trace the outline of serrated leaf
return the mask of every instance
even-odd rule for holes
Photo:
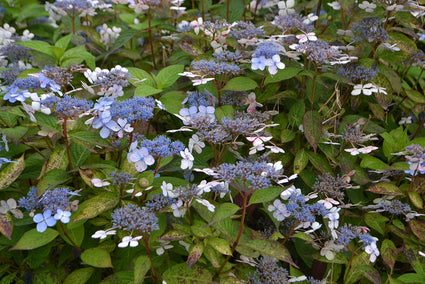
[[[134,264],[134,282],[135,284],[139,283],[143,283],[144,278],[146,274],[149,270],[151,266],[151,262],[148,256],[144,255],[140,255],[142,256],[137,257]]]
[[[64,226],[67,233],[67,236],[61,234],[61,236],[69,245],[74,246],[74,244],[80,247],[82,243],[84,238],[85,229],[83,224],[74,228],[75,227],[71,227],[76,223],[69,223]],[[71,238],[72,242],[68,239]],[[57,226],[60,227],[59,223]],[[59,231],[62,230],[58,228]]]
[[[227,11],[227,6],[225,1],[222,5],[222,6],[220,14],[222,18],[227,20],[228,20],[229,23],[237,22],[236,21],[240,20],[244,13],[244,7],[245,5],[243,0],[231,0],[233,1],[229,1],[229,11]],[[227,12],[229,16],[227,19]]]
[[[78,142],[85,142],[81,144],[83,144],[87,143],[88,145],[97,146],[109,146],[109,144],[105,139],[101,138],[98,132],[82,131],[78,131],[80,132],[71,133],[69,136],[74,139]]]
[[[252,195],[250,198],[249,203],[250,205],[253,204],[269,202],[277,197],[283,192],[285,188],[284,187],[272,186],[274,187],[270,187],[260,190],[256,190]]]
[[[425,103],[425,96],[421,93],[415,90],[410,90],[406,89],[405,91],[407,96],[413,101],[420,104]]]
[[[68,34],[70,35],[67,35],[61,38],[55,42],[55,46],[60,48],[64,50],[66,50],[71,39],[72,35],[73,34]]]
[[[322,173],[332,173],[333,171],[328,162],[324,157],[316,153],[310,152],[311,151],[306,151],[309,160],[314,167]]]
[[[130,74],[132,75],[130,80],[129,80],[132,84],[136,86],[139,84],[146,84],[152,87],[156,86],[155,85],[155,82],[151,75],[147,72],[141,69],[132,67],[129,67],[127,68]]]
[[[129,41],[135,36],[139,33],[139,31],[135,29],[129,29],[122,31],[119,36],[115,41],[109,52],[105,55],[108,56],[113,53]]]
[[[230,247],[229,242],[223,239],[219,238],[208,238],[207,241],[208,245],[212,247],[216,250],[222,254],[227,255],[232,255],[232,251]]]
[[[403,192],[395,185],[390,183],[384,182],[380,182],[367,189],[366,190],[374,193],[388,195],[403,195]]]
[[[232,106],[230,105],[222,105],[224,106],[217,107],[215,110],[215,115],[217,119],[218,120],[220,121],[224,118],[233,118],[234,110]]]
[[[401,50],[409,54],[414,54],[417,52],[417,48],[415,42],[405,35],[401,33],[395,32],[393,32],[389,34],[389,38],[388,42],[391,44],[397,44],[397,47]]]
[[[294,164],[294,174],[298,174],[302,172],[305,167],[307,166],[308,162],[308,156],[305,150],[304,149],[300,149],[297,153],[295,157]]]
[[[233,215],[240,209],[239,206],[236,205],[232,203],[222,203],[216,208],[213,216],[211,220],[208,225],[209,226],[210,226],[223,220]]]
[[[0,172],[0,190],[6,188],[16,180],[24,169],[25,167],[24,159],[24,155],[21,156],[21,157],[13,161],[17,162],[15,163],[10,163],[5,166]]]
[[[87,268],[82,268],[75,270],[68,275],[65,279],[63,283],[66,284],[83,284],[87,282],[89,280],[95,269],[91,267],[85,267]]]
[[[22,137],[28,132],[28,128],[26,127],[21,126],[17,126],[13,128],[2,128],[2,133],[5,134],[16,146],[20,142]]]
[[[48,228],[42,233],[38,232],[35,228],[26,232],[10,250],[29,250],[40,247],[49,243],[55,239],[59,234],[56,230],[49,228]]]
[[[36,112],[35,111],[34,116],[36,119],[38,125],[59,131],[61,131],[61,127],[57,124],[58,120],[53,117],[54,116],[43,114],[45,113],[40,112]]]
[[[392,271],[394,267],[398,253],[396,249],[396,247],[392,241],[388,239],[384,239],[381,246],[380,252],[384,262],[391,270]]]
[[[381,278],[379,273],[376,269],[371,266],[365,265],[355,265],[357,266],[352,266],[345,278],[344,283],[348,284],[357,283],[360,278],[365,277],[373,283],[376,284],[380,284],[381,282]]]
[[[307,140],[312,146],[314,150],[315,153],[317,149],[317,147],[318,143],[319,144],[321,136],[322,136],[322,119],[319,113],[315,111],[307,111],[304,115],[303,120],[303,124],[304,134]]]
[[[246,91],[254,89],[257,87],[257,83],[253,80],[247,77],[235,77],[228,81],[222,90],[233,91]]]
[[[7,214],[0,214],[0,233],[1,233],[7,238],[10,240],[11,240],[11,236],[13,231],[13,221],[11,216],[8,212]]]
[[[299,100],[291,106],[289,111],[288,118],[289,121],[292,126],[300,126],[303,122],[303,117],[305,113],[305,105],[303,100]]]
[[[100,248],[92,248],[85,250],[81,255],[81,260],[87,264],[96,267],[102,268],[113,267],[112,265],[111,258],[109,252],[104,249]]]
[[[187,260],[187,268],[190,269],[197,263],[199,259],[202,255],[204,249],[204,245],[201,241],[190,248],[189,254]]]
[[[163,274],[163,280],[167,282],[167,284],[181,284],[202,283],[209,284],[213,282],[213,276],[208,269],[198,265],[194,265],[191,269],[187,269],[185,262],[180,264],[174,265],[167,269]]]
[[[171,65],[161,70],[156,76],[157,86],[160,89],[164,89],[169,87],[174,84],[174,82],[178,80],[180,77],[179,73],[182,73],[184,69],[184,65]]]
[[[113,208],[117,205],[119,201],[119,197],[112,193],[108,192],[104,192],[83,202],[79,207],[77,214],[71,222],[75,222],[79,220],[90,219],[108,210]]]
[[[410,200],[416,208],[423,209],[423,200],[420,194],[416,192],[408,192],[408,195]]]
[[[278,72],[274,75],[268,75],[265,80],[264,83],[266,85],[272,83],[278,82],[289,79],[295,77],[298,73],[302,71],[303,69],[299,67],[286,67],[286,68],[278,70]]]
[[[222,255],[211,247],[210,246],[206,246],[204,250],[203,254],[208,260],[212,265],[215,268],[219,268],[222,261],[221,256]]]

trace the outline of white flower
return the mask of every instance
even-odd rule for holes
[[[341,8],[341,6],[339,2],[337,1],[335,1],[327,4],[330,6],[335,10],[340,10]]]
[[[400,11],[404,9],[404,5],[394,4],[392,5],[386,6],[386,10],[389,11],[396,11],[394,12]]]
[[[310,32],[312,33],[304,34],[296,35],[296,37],[299,41],[299,43],[303,43],[309,41],[316,41],[317,39],[317,37],[316,37],[314,32]]]
[[[279,1],[278,4],[279,11],[279,15],[284,15],[288,14],[293,13],[296,11],[293,9],[295,4],[294,2],[296,1],[292,0],[288,0],[286,1]]]
[[[215,210],[215,206],[208,201],[204,199],[196,199],[197,202],[207,207],[207,208],[210,212],[214,212]]]
[[[60,209],[57,209],[57,213],[54,216],[54,217],[56,220],[60,220],[63,223],[69,223],[70,219],[71,213],[70,211],[64,211]]]
[[[301,190],[293,185],[287,189],[280,194],[280,197],[284,200],[288,200],[292,194],[296,195],[300,195],[301,194]]]
[[[289,177],[287,177],[283,179],[278,181],[277,183],[280,184],[288,183],[290,181],[298,177],[298,175],[296,174],[294,174]]]
[[[169,241],[165,241],[159,240],[160,244],[160,247],[156,249],[157,256],[158,255],[160,255],[164,254],[165,250],[173,248],[173,245],[168,244],[170,243]]]
[[[275,54],[272,58],[273,59],[269,59],[265,60],[267,61],[268,70],[271,75],[275,75],[278,71],[278,69],[283,69],[285,68],[285,64],[280,61],[281,60],[279,54]]]
[[[371,237],[374,239],[374,242],[372,242],[364,248],[365,252],[369,254],[370,256],[370,262],[375,262],[377,258],[380,254],[378,247],[377,249],[376,241],[379,240],[375,237]]]
[[[328,225],[329,229],[333,230],[337,228],[338,228],[339,224],[339,213],[338,213],[341,209],[342,208],[333,207],[329,210],[330,212],[324,217],[329,219]]]
[[[350,37],[354,36],[353,32],[350,30],[346,30],[338,29],[336,33],[337,33],[337,35],[345,36],[349,36]]]
[[[105,239],[108,235],[114,235],[116,234],[116,230],[110,229],[109,229],[105,231],[103,230],[99,230],[95,232],[96,233],[91,236],[93,238]]]
[[[321,250],[320,253],[321,256],[325,256],[328,260],[333,260],[335,256],[335,252],[339,252],[345,248],[346,247],[342,244],[335,244],[334,240],[330,240],[326,242],[324,246]]]
[[[194,157],[193,157],[188,148],[187,147],[184,151],[180,151],[180,156],[183,158],[181,162],[181,169],[191,169],[193,166]]]
[[[367,2],[368,1],[363,1],[360,5],[359,3],[359,8],[364,10],[369,13],[372,13],[376,7],[376,4]]]
[[[316,14],[311,13],[306,16],[306,19],[303,20],[303,23],[307,25],[311,24],[312,23],[317,20],[318,20],[318,16],[314,15]],[[317,38],[316,39],[317,41]]]
[[[173,191],[173,185],[170,183],[166,183],[164,180],[161,186],[162,191],[164,196],[166,197],[175,198],[179,196]]]
[[[325,209],[329,210],[329,209],[333,208],[333,205],[339,205],[339,202],[331,198],[327,198],[323,200],[319,200],[318,203],[323,203],[323,204],[325,208]]]
[[[398,123],[399,125],[410,124],[412,123],[412,117],[410,116],[406,117],[402,117]]]
[[[281,148],[274,145],[272,146],[265,146],[265,148],[271,149],[269,150],[273,153],[285,153],[285,151]]]
[[[394,51],[392,52],[396,51],[400,51],[400,48],[396,46],[398,45],[396,44],[391,45],[390,43],[386,42],[385,42],[380,45],[380,46],[385,49],[387,50]]]
[[[352,95],[356,96],[361,94],[362,93],[365,95],[369,96],[372,94],[374,87],[375,86],[371,83],[368,83],[364,85],[363,84],[359,84],[355,85],[351,93]]]
[[[143,238],[141,237],[143,236],[138,236],[133,238],[132,236],[127,236],[122,239],[122,240],[118,245],[118,247],[123,248],[130,246],[131,247],[137,247],[138,245],[138,241]]]
[[[206,147],[205,146],[205,143],[199,140],[199,138],[195,133],[189,140],[189,151],[192,153],[193,150],[199,154],[202,152],[202,148]]]
[[[183,201],[180,199],[179,198],[175,204],[174,202],[171,206],[171,209],[173,209],[173,215],[178,218],[181,217],[183,217],[186,211],[186,207],[183,206]]]

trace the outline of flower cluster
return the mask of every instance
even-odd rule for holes
[[[286,50],[282,46],[277,43],[273,42],[264,42],[259,44],[258,44],[252,56],[252,60],[251,69],[254,70],[264,70],[267,65],[269,73],[273,75],[277,73],[279,69],[285,69],[285,64],[281,62],[281,59],[279,53]]]

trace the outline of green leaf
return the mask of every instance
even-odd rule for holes
[[[412,219],[414,220],[409,221],[409,226],[414,234],[421,242],[425,242],[425,222],[420,220]]]
[[[241,19],[242,16],[244,12],[245,6],[244,8],[245,5],[243,0],[229,0],[229,11],[227,11],[227,4],[226,6],[227,1],[225,1],[222,5],[221,11],[220,14],[222,18],[227,20],[228,20],[229,23],[233,23]],[[228,12],[229,17],[227,18],[227,14]]]
[[[156,86],[155,85],[155,82],[151,75],[147,72],[141,69],[136,68],[132,67],[128,67],[127,69],[132,76],[130,80],[131,83],[136,86],[139,84],[146,84],[152,87]]]
[[[13,160],[17,163],[10,163],[0,171],[0,190],[6,188],[16,180],[24,169],[25,167],[24,159],[24,155],[21,156],[21,157],[16,160]]]
[[[355,265],[357,266],[352,266],[345,278],[343,282],[347,284],[358,283],[359,278],[365,277],[373,283],[376,284],[380,284],[381,282],[381,278],[379,273],[376,269],[371,266],[365,265]]]
[[[215,110],[215,115],[218,121],[220,121],[224,118],[233,118],[234,110],[232,106],[230,105],[222,105],[224,106],[217,107]]]
[[[171,91],[173,92],[168,92],[161,96],[159,100],[161,101],[167,111],[174,114],[178,114],[180,110],[182,107],[182,103],[186,97],[187,96],[185,93],[178,91]]]
[[[314,152],[316,152],[317,148],[318,143],[319,144],[321,136],[322,136],[322,119],[319,113],[315,111],[307,111],[304,116],[303,119],[303,123],[304,133],[306,138],[309,143],[313,146]]]
[[[136,87],[134,95],[136,97],[144,97],[154,95],[162,92],[162,90],[152,87],[146,84],[141,84]]]
[[[289,111],[288,118],[289,121],[292,126],[300,126],[303,122],[303,117],[305,113],[305,105],[303,100],[298,100],[296,103],[291,106]]]
[[[380,233],[382,235],[384,235],[385,231],[386,223],[389,219],[386,217],[385,217],[378,213],[366,213],[364,216],[364,220],[368,226]]]
[[[381,246],[380,252],[383,260],[387,267],[392,271],[397,258],[398,253],[396,247],[392,241],[388,239],[384,239]]]
[[[379,159],[370,155],[361,155],[362,160],[360,166],[363,168],[367,168],[375,170],[382,170],[388,167],[389,165],[383,162]]]
[[[66,169],[68,165],[68,159],[65,148],[57,147],[55,151],[51,154],[48,160],[45,171],[48,172],[57,169],[66,170]]]
[[[423,209],[423,200],[420,194],[416,192],[408,192],[408,195],[410,200],[416,208]]]
[[[403,192],[395,185],[390,183],[384,182],[380,182],[367,189],[366,190],[374,193],[388,195],[403,195]]]
[[[83,164],[87,159],[90,156],[91,152],[86,148],[79,144],[74,143],[74,144],[71,145],[70,150],[72,164],[74,168],[78,167]]]
[[[3,134],[4,134],[11,140],[17,145],[20,141],[23,136],[28,132],[28,128],[26,127],[21,126],[17,126],[13,128],[2,128],[1,130]]]
[[[219,238],[209,238],[207,239],[206,239],[209,246],[213,247],[216,250],[222,254],[227,255],[232,255],[232,251],[230,247],[229,242],[223,239]]]
[[[304,149],[300,149],[297,153],[295,157],[294,164],[294,174],[300,174],[304,169],[307,165],[309,160],[308,156],[305,150]]]
[[[38,125],[52,129],[59,131],[57,132],[61,131],[61,127],[58,124],[58,120],[53,117],[54,116],[43,114],[45,113],[40,112],[36,112],[35,111],[34,116],[36,119]]]
[[[36,40],[31,40],[29,41],[24,41],[16,42],[16,44],[38,51],[51,57],[56,60],[57,59],[55,54],[53,50],[50,49],[51,45],[50,46],[47,42]]]
[[[182,73],[184,69],[184,65],[171,65],[161,70],[156,76],[157,86],[158,89],[164,89],[169,87],[174,84],[174,82],[178,80],[180,78],[180,74],[179,76],[178,73]]]
[[[243,245],[248,247],[259,252],[260,254],[265,255],[281,260],[290,264],[297,268],[298,267],[293,261],[289,252],[286,247],[282,246],[279,242],[270,240],[262,239],[256,239],[245,242],[244,241]]]
[[[56,41],[55,46],[60,48],[64,50],[66,50],[71,39],[72,35],[73,34],[69,34],[69,35],[63,37]]]
[[[328,162],[324,157],[316,153],[315,153],[308,151],[307,152],[307,153],[309,160],[314,167],[322,173],[333,173],[333,171]]]
[[[257,87],[257,83],[253,80],[247,77],[235,77],[228,81],[226,85],[224,86],[222,90],[233,91],[246,91],[254,89]]]
[[[82,45],[77,47],[67,50],[61,58],[61,62],[63,62],[66,60],[74,58],[80,58],[85,60],[89,68],[94,70],[96,66],[94,56],[88,52],[86,50],[84,46],[85,45]]]
[[[103,147],[109,146],[109,144],[105,139],[101,138],[98,132],[83,131],[79,131],[81,132],[70,133],[70,137],[83,144],[94,146],[105,146]]]
[[[208,225],[209,226],[210,226],[223,220],[228,218],[233,215],[240,209],[239,206],[236,205],[232,203],[222,203],[216,208],[213,216],[211,220]]]
[[[134,29],[128,29],[123,31],[122,31],[119,36],[115,41],[114,44],[110,50],[106,55],[107,56],[108,56],[113,53],[118,49],[129,41],[139,33],[139,31]]]
[[[80,247],[82,243],[84,238],[85,229],[83,224],[74,228],[75,227],[71,227],[76,223],[69,223],[64,226],[68,237],[63,234],[61,234],[61,236],[69,245],[74,246],[74,244]],[[57,227],[59,231],[61,231],[60,226],[58,223]],[[67,238],[69,237],[72,241],[72,242]]]
[[[6,213],[8,214],[0,214],[0,234],[1,232],[4,236],[10,240],[11,240],[11,238],[13,230],[13,221],[11,216],[10,213]]]
[[[53,169],[45,174],[38,183],[37,188],[37,196],[41,196],[47,189],[52,189],[53,187],[63,183],[69,178],[68,174],[66,174],[65,170],[59,169]]]
[[[213,276],[208,269],[198,265],[195,265],[190,269],[187,268],[185,263],[179,263],[181,264],[174,265],[167,269],[163,274],[163,280],[167,282],[167,284],[184,284],[199,283],[203,283],[208,284],[213,282]]]
[[[202,254],[204,250],[204,244],[201,242],[199,242],[191,247],[189,251],[189,254],[187,260],[187,268],[190,269],[196,264],[202,255]]]
[[[421,93],[415,90],[410,90],[406,89],[405,91],[407,96],[413,101],[417,103],[421,103],[421,104],[425,103],[425,96]]]
[[[28,19],[33,18],[37,18],[45,16],[49,16],[44,6],[39,4],[31,4],[29,5],[25,5],[21,6],[22,11],[21,11],[16,19],[16,23],[21,23]]]
[[[406,273],[397,278],[397,280],[401,281],[401,283],[414,283],[416,284],[421,283],[425,283],[424,279],[424,275],[416,273]]]
[[[278,72],[274,75],[268,75],[265,80],[264,84],[266,85],[270,83],[280,82],[281,81],[289,79],[295,77],[298,73],[302,71],[303,69],[299,67],[286,67],[286,68],[278,70]]]
[[[175,241],[182,240],[189,236],[189,234],[183,231],[177,230],[172,230],[170,231],[169,231],[160,237],[159,240],[168,241]]]
[[[281,133],[280,134],[280,139],[281,143],[286,143],[292,141],[294,138],[295,140],[295,132],[294,132],[289,129],[282,129]]]
[[[108,210],[113,208],[117,205],[119,201],[119,197],[118,197],[112,193],[108,192],[104,192],[96,196],[85,201],[80,205],[76,215],[72,222],[78,221],[79,220],[90,219],[97,216],[102,213]]]
[[[95,267],[104,268],[113,267],[112,265],[111,258],[109,252],[101,248],[92,248],[85,250],[81,255],[81,260],[87,264]]]
[[[85,267],[87,268],[82,268],[75,270],[68,275],[65,279],[63,283],[66,284],[83,284],[87,282],[89,280],[95,269],[91,267]]]
[[[256,190],[252,195],[249,201],[249,205],[253,204],[269,202],[277,197],[283,192],[285,188],[283,187],[273,186],[260,190]]]
[[[389,34],[389,38],[388,42],[391,44],[397,44],[397,47],[401,49],[400,50],[405,52],[409,54],[414,54],[417,52],[417,48],[415,42],[405,35],[401,33],[393,32]]]
[[[143,283],[144,278],[147,272],[150,270],[151,266],[151,262],[148,256],[144,255],[140,255],[142,256],[137,257],[134,264],[134,282],[135,284],[139,283]]]
[[[45,245],[49,243],[55,239],[59,234],[56,230],[49,228],[48,228],[42,233],[38,232],[35,228],[26,232],[10,250],[29,250],[37,248]]]

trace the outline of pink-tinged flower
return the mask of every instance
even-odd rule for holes
[[[318,20],[318,16],[314,15],[316,14],[311,13],[310,14],[309,13],[303,21],[304,24],[308,25],[312,23],[317,20]]]
[[[314,32],[312,32],[310,33],[298,35],[296,37],[299,41],[299,43],[303,43],[309,41],[317,41],[317,37],[316,37]]]
[[[267,136],[254,136],[252,137],[246,137],[247,140],[253,143],[254,146],[257,146],[263,144],[263,143],[271,140],[272,138],[271,136],[265,137]]]
[[[138,236],[133,238],[132,236],[127,236],[122,239],[122,240],[118,245],[118,247],[123,248],[130,246],[131,247],[137,247],[139,243],[138,242],[141,238],[142,240],[142,236]]]
[[[279,54],[275,54],[271,59],[267,59],[267,62],[268,70],[271,75],[275,75],[278,71],[278,69],[284,69],[286,65],[282,62],[281,61],[280,56]]]
[[[104,181],[98,178],[95,178],[91,180],[92,185],[95,187],[102,187],[110,185],[110,183],[106,181]]]
[[[185,76],[190,78],[201,77],[199,76],[201,75],[190,72],[186,72],[188,71],[182,73],[178,73],[178,75],[183,76]]]
[[[328,210],[332,208],[334,204],[335,205],[339,205],[339,202],[331,198],[327,198],[323,200],[319,200],[318,203],[323,203],[324,207]]]
[[[285,153],[285,151],[281,148],[274,145],[272,146],[265,146],[265,148],[271,149],[269,150],[273,153]]]
[[[290,216],[292,214],[287,209],[285,204],[284,204],[278,199],[276,199],[273,204],[268,206],[268,210],[269,212],[273,212],[273,216],[276,220],[280,222],[284,220],[285,218]]]
[[[199,140],[199,138],[195,133],[189,140],[189,149],[191,153],[194,149],[199,155],[202,151],[202,147],[203,149],[205,147],[205,143]]]
[[[256,101],[256,96],[253,92],[249,94],[248,97],[242,99],[242,103],[245,105],[249,104],[247,111],[247,112],[251,114],[255,113],[256,109],[257,106],[262,107],[263,105],[257,102]]]

